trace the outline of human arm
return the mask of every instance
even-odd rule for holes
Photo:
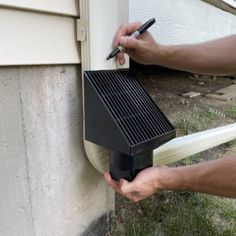
[[[205,193],[228,197],[232,197],[236,198],[236,157],[229,158],[226,158],[188,166],[170,168],[164,167],[154,167],[146,169],[138,174],[132,183],[122,179],[120,182],[113,181],[109,173],[105,173],[104,176],[107,183],[117,192],[135,202],[139,201],[148,197],[155,193],[163,190],[182,191],[188,191]]]
[[[140,23],[135,22],[121,27],[119,31],[115,42],[115,46],[122,44],[132,59],[142,64],[153,64],[194,73],[205,74],[214,74],[219,75],[236,74],[236,35],[234,35],[211,41],[197,44],[187,45],[161,45],[154,40],[149,32],[145,32],[139,39],[131,38],[127,37],[139,27]],[[124,62],[124,54],[123,52],[118,55],[118,60],[122,65]]]

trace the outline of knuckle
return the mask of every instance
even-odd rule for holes
[[[127,39],[127,47],[131,48],[130,49],[129,52],[131,52],[133,48],[136,48],[138,44],[137,45],[137,40],[133,39],[134,38],[131,38]]]
[[[126,193],[127,193],[123,186],[121,186],[120,191],[124,196]]]

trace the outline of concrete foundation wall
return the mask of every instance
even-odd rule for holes
[[[232,34],[236,34],[236,16],[215,7],[200,0],[180,0],[176,1],[170,0],[138,0],[130,0],[130,21],[139,21],[143,22],[152,17],[156,17],[157,23],[149,30],[159,42],[163,44],[173,44],[196,43],[221,37]]]
[[[83,151],[81,113],[81,73],[77,66],[38,66],[34,67],[8,67],[0,69],[0,220],[0,236],[77,236],[81,234],[86,235],[103,235],[108,225],[106,215],[114,208],[114,194],[105,184],[101,175],[91,167]],[[103,224],[95,224],[100,219]]]

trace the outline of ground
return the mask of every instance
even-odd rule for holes
[[[205,236],[228,235],[236,235],[236,199],[230,199],[196,193],[183,192],[179,193],[168,192],[164,192],[155,195],[148,199],[138,203],[133,203],[120,196],[116,195],[116,213],[111,235],[144,236],[160,235],[167,236],[171,235],[175,236],[200,235]],[[207,98],[204,95],[235,83],[235,79],[231,77],[201,76],[187,73],[167,70],[156,67],[141,67],[135,64],[132,68],[137,78],[176,127],[178,136],[196,132],[219,126],[236,122],[236,104],[235,100],[225,102]],[[218,158],[222,158],[229,155],[236,155],[236,142],[232,142],[188,158],[172,165],[186,165]],[[191,99],[182,97],[181,94],[191,91],[200,92],[201,96]]]

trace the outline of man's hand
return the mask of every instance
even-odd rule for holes
[[[170,168],[166,167],[154,167],[146,169],[139,173],[133,181],[131,182],[124,180],[117,182],[112,179],[109,173],[105,173],[104,176],[107,183],[109,185],[117,192],[135,202],[142,200],[161,190],[184,191],[189,191],[205,193],[228,197],[236,198],[236,157],[232,157],[230,158],[224,158],[188,166],[174,167]]]
[[[236,72],[236,53],[234,53],[236,44],[236,35],[225,37],[220,39],[198,44],[180,45],[162,45],[156,42],[148,31],[140,35],[138,39],[128,37],[142,25],[137,22],[121,26],[117,34],[117,37],[114,43],[116,47],[122,45],[125,49],[125,51],[118,54],[117,58],[120,64],[125,64],[124,54],[125,52],[135,61],[142,64],[153,64],[170,68],[180,70],[187,71],[192,73],[222,75],[234,75]]]
[[[129,182],[123,179],[122,179],[118,182],[117,182],[113,180],[108,172],[104,174],[104,177],[108,185],[114,189],[115,191],[129,199],[134,202],[137,202],[146,198],[150,196],[159,191],[161,187],[161,183],[158,181],[161,174],[161,170],[168,168],[166,167],[153,167],[144,170],[140,172],[132,182]]]
[[[125,52],[121,52],[118,54],[117,58],[120,64],[124,64],[125,62],[124,53],[126,52],[132,59],[139,63],[144,64],[155,64],[155,55],[158,50],[159,46],[148,31],[140,35],[138,39],[130,37],[129,36],[137,30],[141,25],[141,23],[137,22],[126,25],[122,26],[121,26],[117,34],[117,37],[115,43],[114,42],[115,47],[121,45],[125,48]]]

